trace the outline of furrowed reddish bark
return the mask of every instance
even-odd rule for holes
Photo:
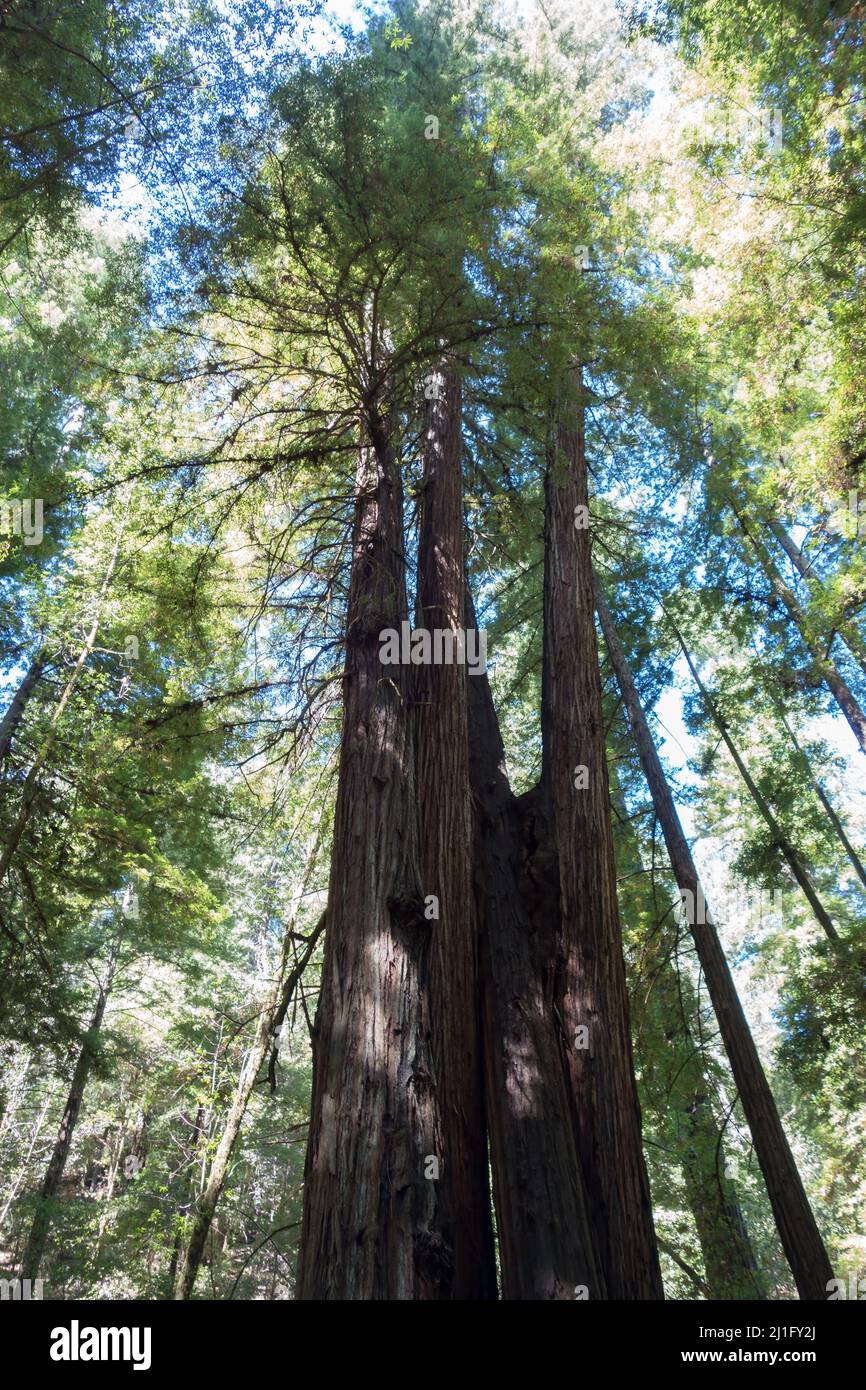
[[[448,1298],[452,1281],[452,1254],[443,1238],[439,1186],[426,1159],[444,1154],[429,1035],[428,964],[431,931],[425,916],[419,865],[408,668],[381,664],[379,633],[407,619],[400,471],[394,456],[391,422],[375,398],[365,411],[368,436],[360,455],[347,625],[343,726],[328,903],[328,925],[314,1041],[314,1076],[299,1263],[299,1299],[404,1300]]]
[[[633,1065],[625,975],[618,911],[592,582],[587,482],[580,375],[576,370],[563,393],[552,435],[545,490],[544,662],[542,704],[543,768],[541,792],[547,810],[558,864],[560,919],[554,967],[557,975],[556,998],[580,1155],[587,1185],[596,1249],[611,1298],[634,1300],[663,1298],[648,1182],[641,1144],[641,1121]]]
[[[430,921],[432,1031],[444,1137],[442,1194],[446,1233],[454,1252],[453,1299],[496,1299],[497,1291],[490,1197],[480,1038],[477,929],[470,860],[472,824],[468,761],[467,686],[467,666],[455,661],[415,667],[415,741],[423,890],[437,899],[438,916]],[[433,377],[435,395],[427,407],[418,543],[417,628],[455,633],[464,629],[461,384],[452,364],[444,362]]]
[[[503,747],[487,675],[470,678],[470,768],[475,806],[476,885],[481,927],[481,958],[486,1096],[503,1295],[506,1300],[561,1300],[606,1297],[604,1279],[595,1256],[581,1169],[574,1137],[568,1087],[550,989],[544,986],[534,927],[526,896],[525,811],[509,788]],[[475,622],[471,601],[467,599],[467,617]]]

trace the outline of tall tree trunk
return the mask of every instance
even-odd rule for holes
[[[196,1202],[186,1249],[175,1284],[175,1300],[187,1300],[191,1296],[215,1213],[224,1185],[228,1167],[260,1068],[288,1007],[295,989],[310,959],[325,926],[324,913],[311,933],[298,963],[288,971],[289,949],[295,914],[286,926],[278,975],[268,1000],[260,1012],[254,1039],[240,1075],[219,1143],[208,1172],[204,1189]]]
[[[432,1034],[444,1140],[443,1165],[449,1172],[442,1192],[445,1233],[454,1255],[453,1299],[496,1299],[497,1289],[489,1186],[480,1035],[477,928],[470,856],[472,825],[468,761],[467,678],[467,666],[455,661],[417,667],[414,687],[416,774],[420,813],[420,857],[424,895],[435,897],[430,964]],[[428,405],[419,522],[416,626],[429,632],[463,633],[465,580],[463,546],[461,384],[452,362],[445,360],[433,376],[434,394]]]
[[[45,652],[40,651],[28,668],[0,724],[0,762],[4,761],[8,756],[32,694],[43,674],[46,662]]]
[[[692,936],[764,1180],[782,1244],[802,1299],[824,1299],[833,1271],[792,1154],[709,909],[699,913],[696,906],[707,901],[609,609],[599,584],[595,585],[596,603],[610,658],[618,682],[679,889],[693,909],[687,913]]]
[[[604,1278],[595,1254],[582,1173],[574,1136],[568,1083],[563,1065],[550,981],[546,985],[535,943],[536,930],[526,892],[525,817],[508,784],[503,747],[487,675],[469,680],[470,773],[475,809],[476,885],[480,930],[485,1087],[503,1294],[505,1300],[571,1300],[579,1289],[592,1299],[606,1297]],[[466,596],[466,622],[476,623],[470,596]],[[555,929],[540,913],[545,941]],[[548,903],[549,893],[537,895]]]
[[[322,981],[313,1042],[314,1070],[297,1291],[299,1299],[405,1300],[449,1297],[453,1255],[443,1239],[438,1187],[450,1180],[447,1164],[434,1176],[444,1151],[430,1043],[429,966],[431,924],[425,917],[420,871],[411,725],[409,672],[402,665],[387,667],[380,661],[380,632],[399,629],[407,614],[401,476],[392,445],[392,417],[376,399],[366,402],[364,426],[370,435],[361,448],[347,617],[342,736]]]
[[[641,1141],[641,1120],[633,1067],[628,1004],[619,918],[592,582],[588,504],[581,378],[576,370],[562,397],[550,447],[545,489],[544,650],[542,705],[543,770],[541,788],[551,825],[559,875],[559,937],[555,959],[557,1007],[575,1117],[577,1140],[588,1192],[597,1253],[603,1269],[609,1298],[634,1300],[664,1297],[653,1227],[650,1194]]]
[[[799,574],[806,582],[810,589],[814,592],[821,582],[805,559],[802,552],[779,521],[774,518],[766,518],[766,525],[777,540],[793,564]],[[840,636],[866,676],[866,642],[854,623],[844,618],[834,626]]]
[[[834,663],[822,649],[819,640],[811,628],[807,616],[794,593],[784,581],[766,547],[754,528],[748,523],[736,502],[732,501],[731,505],[744,534],[750,541],[773,591],[785,607],[814,663],[816,670],[841,709],[862,751],[866,754],[866,715]]]
[[[37,1279],[44,1254],[51,1221],[51,1205],[57,1194],[68,1157],[87,1081],[92,1067],[95,1054],[95,1044],[99,1034],[117,963],[123,924],[115,935],[98,993],[96,1005],[76,1062],[60,1126],[39,1195],[39,1199],[22,1261],[21,1279]]]

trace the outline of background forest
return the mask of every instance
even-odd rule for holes
[[[643,1150],[664,1296],[677,1300],[866,1295],[866,561],[865,15],[862,5],[740,0],[419,0],[362,6],[258,0],[2,0],[0,17],[0,1277],[42,1278],[50,1299],[295,1298],[313,1074],[311,1043],[339,867],[344,665],[359,627],[360,453],[391,454],[392,550],[407,573],[409,614],[424,607],[424,554],[435,519],[428,445],[437,428],[455,460],[466,577],[487,648],[487,678],[468,676],[469,704],[492,691],[514,806],[526,809],[545,778],[543,711],[571,654],[595,669],[595,645],[572,643],[555,616],[557,449],[586,464],[589,492],[568,513],[591,540],[613,849]],[[505,1132],[491,1140],[499,1295],[539,1297],[516,1277]],[[443,825],[435,750],[417,765],[417,800]],[[576,381],[578,425],[552,424],[552,382]],[[495,772],[472,767],[473,804],[490,823]],[[547,656],[544,624],[564,645]],[[310,1256],[299,1296],[313,1296]]]

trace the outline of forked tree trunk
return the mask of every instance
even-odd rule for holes
[[[408,670],[380,662],[380,633],[407,620],[401,479],[391,437],[392,423],[376,399],[367,403],[365,426],[370,435],[361,448],[347,617],[342,736],[322,980],[313,1044],[314,1070],[297,1291],[299,1299],[404,1300],[448,1298],[452,1279],[452,1253],[443,1239],[439,1185],[450,1180],[446,1164],[437,1182],[434,1163],[444,1152],[430,1042],[429,969],[431,922],[425,919],[420,873]]]
[[[682,826],[603,592],[596,583],[595,597],[610,659],[615,672],[679,889],[686,896],[690,929],[765,1183],[779,1234],[801,1298],[826,1299],[828,1282],[834,1274],[819,1232],[743,1010],[703,890]]]
[[[451,664],[419,665],[414,688],[416,772],[420,819],[422,880],[425,897],[436,897],[430,924],[432,1033],[444,1140],[441,1162],[448,1179],[442,1189],[444,1230],[454,1253],[453,1299],[496,1299],[497,1291],[490,1199],[480,1040],[477,929],[470,858],[472,825],[468,763],[467,680],[475,680],[454,652]],[[433,377],[434,394],[427,410],[418,538],[417,627],[432,632],[463,633],[465,582],[463,544],[461,384],[452,364],[445,360]]]
[[[557,1007],[575,1117],[576,1135],[589,1197],[595,1244],[610,1298],[632,1300],[663,1298],[663,1292],[641,1136],[641,1119],[634,1074],[612,835],[599,664],[595,628],[588,509],[588,491],[580,375],[575,371],[562,398],[550,448],[545,490],[544,656],[542,703],[543,772],[542,791],[549,813],[558,865],[560,914],[556,957]]]
[[[545,987],[521,866],[525,859],[525,817],[508,784],[503,747],[487,675],[469,678],[470,771],[475,808],[474,856],[481,937],[481,965],[486,1098],[503,1293],[505,1300],[570,1300],[578,1297],[605,1298],[606,1288],[594,1248],[550,983]],[[467,594],[467,623],[476,623],[471,600]],[[554,931],[548,923],[544,939]]]

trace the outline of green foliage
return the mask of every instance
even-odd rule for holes
[[[0,679],[6,706],[38,667],[1,765],[0,846],[13,842],[33,768],[36,789],[0,891],[0,1050],[0,1232],[18,1259],[82,1044],[94,1062],[63,1186],[51,1205],[50,1283],[65,1296],[165,1298],[285,939],[293,962],[325,906],[358,447],[388,413],[406,486],[407,564],[413,566],[428,378],[447,347],[463,379],[466,548],[514,789],[531,788],[539,777],[544,475],[551,408],[576,364],[583,370],[595,562],[614,598],[618,628],[661,743],[672,711],[685,719],[665,750],[675,797],[722,886],[784,891],[785,912],[725,919],[721,930],[823,1231],[844,1267],[862,1257],[863,1158],[853,1137],[863,1119],[862,962],[866,956],[864,891],[812,781],[814,773],[862,852],[866,829],[839,718],[806,637],[821,642],[862,702],[866,562],[855,528],[833,525],[834,501],[861,481],[864,446],[862,22],[855,13],[672,0],[617,30],[612,9],[581,18],[553,0],[530,22],[492,4],[395,5],[310,41],[319,5],[5,4],[0,35],[0,500],[42,499],[42,541],[0,534]],[[605,685],[624,939],[649,1168],[669,1292],[688,1299],[709,1279],[729,1297],[792,1296],[788,1274],[621,710]],[[258,1076],[207,1248],[199,1294],[223,1299],[291,1296],[311,1077],[310,1027],[321,957],[315,953],[288,1013],[274,1077]],[[831,950],[725,748],[679,652],[675,620],[731,737],[834,918],[844,949]],[[692,117],[750,103],[783,112],[782,150],[708,134]],[[732,1212],[748,1231],[759,1272],[732,1277],[717,1252],[731,1246]],[[797,626],[740,521],[760,533],[805,615]],[[121,946],[103,1027],[91,1030],[97,985],[121,924]],[[794,570],[767,522],[780,520],[803,548],[805,576]],[[670,103],[652,102],[651,72],[662,72]],[[317,854],[303,900],[292,900]]]

